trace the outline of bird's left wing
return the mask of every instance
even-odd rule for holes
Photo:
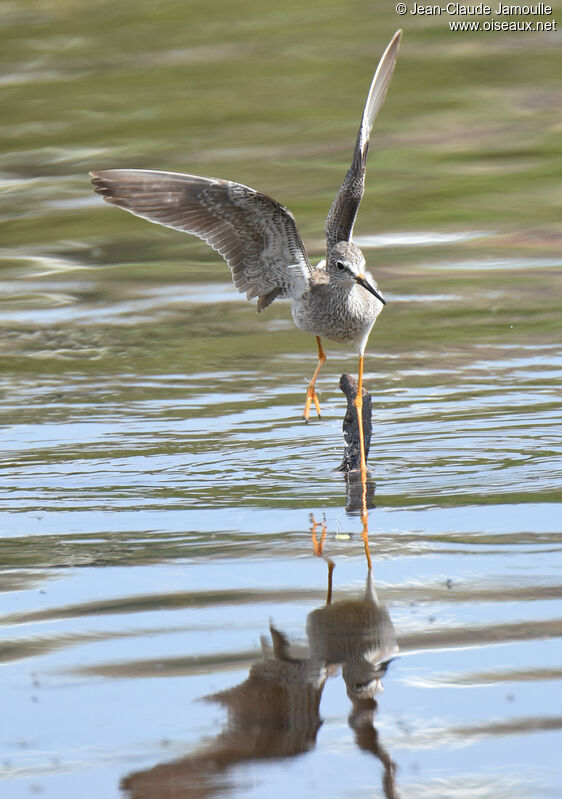
[[[403,31],[398,30],[384,52],[373,78],[365,106],[355,147],[352,163],[343,182],[334,199],[327,218],[325,228],[328,251],[340,241],[350,241],[359,206],[364,192],[366,164],[369,145],[369,138],[374,121],[384,101],[392,76]]]
[[[205,241],[222,255],[230,267],[236,288],[250,299],[258,297],[258,311],[262,310],[277,297],[299,297],[308,286],[312,268],[291,212],[271,198],[239,183],[178,173],[149,170],[110,169],[91,171],[93,187],[105,200],[147,220],[195,235]]]

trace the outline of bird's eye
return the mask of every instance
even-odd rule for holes
[[[336,268],[340,271],[342,272],[346,270],[346,267],[344,263],[340,261],[337,261],[336,264]]]

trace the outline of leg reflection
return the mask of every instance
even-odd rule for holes
[[[307,650],[298,652],[283,632],[270,624],[270,637],[262,639],[262,654],[251,666],[245,680],[239,684],[205,698],[221,705],[226,710],[226,720],[217,736],[182,758],[131,774],[121,782],[129,799],[224,799],[235,787],[235,766],[244,762],[296,756],[315,747],[318,731],[321,727],[320,704],[326,679],[341,670],[352,707],[348,720],[358,746],[376,756],[382,762],[384,791],[387,799],[395,799],[395,765],[380,742],[373,720],[377,705],[374,698],[382,689],[382,679],[397,648],[394,630],[387,608],[377,597],[372,571],[368,569],[365,590],[361,596],[334,601],[332,596],[334,564],[324,553],[327,537],[325,521],[320,525],[311,517],[311,534],[315,555],[325,560],[328,567],[328,583],[325,604],[309,613],[306,623]]]

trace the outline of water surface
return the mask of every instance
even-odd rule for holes
[[[54,797],[277,797],[540,798],[560,796],[561,558],[560,380],[562,375],[559,174],[560,40],[558,34],[451,34],[439,18],[397,18],[390,6],[332,2],[230,5],[98,2],[91,7],[51,0],[6,5],[0,52],[5,109],[0,127],[1,230],[0,317],[2,458],[0,489],[0,619],[2,795],[14,799],[36,793]],[[332,344],[319,384],[324,419],[306,425],[300,420],[305,388],[315,364],[313,339],[293,328],[288,305],[277,302],[261,316],[236,293],[223,263],[203,244],[107,207],[89,190],[89,169],[122,166],[181,170],[236,179],[274,196],[293,210],[313,258],[322,257],[324,217],[348,164],[365,93],[379,55],[399,23],[406,28],[398,66],[376,133],[356,236],[389,302],[371,338],[365,367],[375,415],[370,465],[376,491],[368,522],[374,569],[369,589],[359,516],[346,510],[346,485],[339,471],[345,401],[338,388],[339,375],[356,370],[353,354]],[[329,559],[334,563],[332,604],[327,604]]]

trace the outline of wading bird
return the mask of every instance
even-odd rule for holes
[[[365,259],[361,251],[351,240],[355,221],[364,190],[366,166],[371,128],[385,97],[392,76],[402,33],[399,29],[386,48],[371,83],[356,142],[352,163],[330,209],[325,225],[327,258],[316,265],[311,264],[291,212],[273,199],[239,183],[179,173],[150,170],[122,169],[95,170],[90,173],[94,188],[105,200],[147,220],[198,236],[218,251],[230,267],[236,288],[250,300],[257,298],[257,311],[261,312],[277,298],[291,298],[293,320],[299,328],[316,336],[319,362],[307,390],[304,418],[308,421],[312,403],[320,417],[320,408],[315,389],[316,380],[326,357],[320,339],[353,343],[359,358],[357,407],[361,452],[361,475],[366,475],[362,417],[362,392],[364,352],[370,332],[385,302],[373,278],[365,269]]]

